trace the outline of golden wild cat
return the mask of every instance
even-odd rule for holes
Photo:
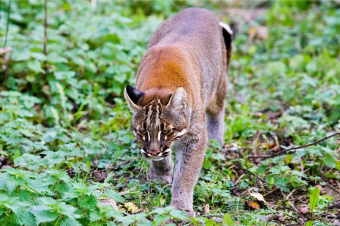
[[[145,157],[150,159],[150,165],[149,174],[151,179],[172,183],[172,191],[171,206],[186,211],[190,217],[196,216],[193,207],[193,189],[198,179],[204,158],[207,145],[207,139],[215,139],[223,144],[225,100],[227,92],[227,73],[229,66],[232,48],[232,32],[228,25],[221,23],[213,13],[205,9],[197,8],[189,8],[183,10],[160,25],[153,34],[149,42],[147,51],[143,57],[137,74],[136,87],[126,86],[124,94],[132,114],[132,121],[133,131],[142,144],[141,154]],[[172,147],[177,152],[175,172],[173,176],[174,163],[171,158]]]

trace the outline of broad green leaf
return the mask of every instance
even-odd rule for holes
[[[94,209],[96,208],[97,200],[93,195],[90,196],[86,195],[77,199],[79,200],[78,202],[79,206],[85,209],[92,210],[90,209]]]
[[[31,55],[33,58],[39,61],[44,61],[48,58],[42,53],[38,52],[32,52]]]
[[[184,211],[180,210],[174,209],[172,210],[171,210],[169,214],[173,217],[177,219],[184,220],[189,220],[189,218],[187,214]]]
[[[160,215],[158,215],[154,217],[154,223],[157,225],[161,225],[161,223],[166,221],[167,220],[171,218],[167,215],[163,214]]]
[[[107,189],[104,193],[105,196],[113,199],[118,202],[122,202],[120,203],[124,202],[124,199],[116,192],[110,189]]]
[[[44,71],[41,66],[41,63],[39,61],[35,60],[33,61],[29,61],[27,65],[29,69],[36,73],[43,73]]]
[[[327,153],[325,157],[323,159],[324,164],[329,167],[336,167],[336,162],[334,156],[330,155],[332,154]]]
[[[306,224],[306,226],[313,226],[314,221],[313,223],[313,221],[308,221]]]
[[[21,212],[15,215],[15,219],[17,223],[18,222],[21,225],[29,226],[33,226],[36,225],[36,219],[34,215],[31,212],[27,211],[21,211]]]
[[[55,63],[67,63],[68,61],[67,59],[61,56],[54,52],[53,52],[49,54],[48,53],[47,60],[48,62]]]
[[[231,226],[235,225],[235,221],[232,220],[229,214],[230,213],[226,213],[223,218],[223,225],[230,226]]]
[[[318,187],[314,187],[313,189],[310,189],[310,211],[313,212],[314,212],[314,210],[319,199],[320,195],[320,191]]]
[[[49,210],[48,207],[44,206],[33,206],[31,210],[31,212],[35,217],[38,224],[41,223],[47,222],[51,222],[57,219],[58,218],[58,214]]]
[[[76,220],[71,218],[67,218],[65,219],[60,222],[60,226],[82,226],[82,224],[81,224]]]

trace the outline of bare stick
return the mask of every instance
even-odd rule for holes
[[[7,43],[8,31],[9,30],[10,18],[11,4],[11,0],[10,0],[8,5],[7,20],[6,30],[4,44],[3,43],[3,47],[4,49]]]
[[[276,187],[267,193],[262,196],[266,196],[270,194],[279,189],[279,187]]]
[[[268,184],[268,182],[260,177],[256,174],[252,172],[249,170],[247,170],[248,172],[254,175],[257,179],[266,184]]]
[[[288,200],[291,195],[295,192],[295,189],[294,189],[287,195],[286,200]]]
[[[235,187],[241,179],[246,175],[244,174],[242,174],[237,180],[234,185]]]
[[[46,57],[47,57],[47,0],[45,0],[44,3],[44,33],[43,48],[43,52]],[[45,61],[44,65],[45,77],[47,73],[47,61]]]
[[[112,169],[118,169],[120,166],[125,165],[129,163],[134,160],[136,159],[131,159],[126,161],[125,161],[122,163],[118,165],[112,167]]]
[[[315,145],[323,141],[335,136],[340,135],[340,132],[337,132],[333,134],[323,138],[319,140],[312,143],[307,144],[299,146],[294,146],[292,147],[277,153],[270,155],[264,155],[252,156],[248,156],[248,158],[271,158],[284,154],[289,151],[303,148]]]

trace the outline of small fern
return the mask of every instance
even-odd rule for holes
[[[241,198],[237,197],[233,197],[225,201],[226,207],[226,212],[233,214],[239,213],[240,212],[244,210],[244,202]]]

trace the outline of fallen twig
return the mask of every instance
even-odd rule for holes
[[[47,0],[45,0],[44,3],[44,31],[43,48],[43,54],[44,54],[46,58],[47,56]],[[45,72],[44,73],[45,78],[47,74],[47,59],[44,63],[43,67]]]
[[[241,179],[246,175],[244,174],[242,174],[237,180],[234,185],[236,186]]]
[[[134,160],[136,159],[131,159],[129,160],[123,162],[123,163],[113,166],[112,169],[117,169],[121,166],[129,163]]]
[[[279,189],[279,187],[276,187],[267,193],[262,196],[266,196],[270,194]]]
[[[268,182],[260,177],[256,174],[252,172],[249,170],[247,170],[248,172],[252,174],[258,179],[262,182],[266,184],[268,184]]]
[[[295,189],[294,189],[287,195],[286,200],[288,200],[291,195],[295,192]]]
[[[12,1],[10,0],[8,4],[7,19],[6,29],[4,43],[3,42],[3,47],[4,49],[7,43],[7,39],[9,27],[10,21],[11,4]]]
[[[340,132],[337,132],[333,134],[323,138],[319,140],[312,143],[307,144],[299,146],[294,146],[292,147],[277,153],[275,153],[271,155],[262,155],[252,156],[248,156],[248,158],[271,158],[284,154],[289,151],[294,150],[295,150],[311,146],[315,145],[323,141],[335,136],[340,135]]]

